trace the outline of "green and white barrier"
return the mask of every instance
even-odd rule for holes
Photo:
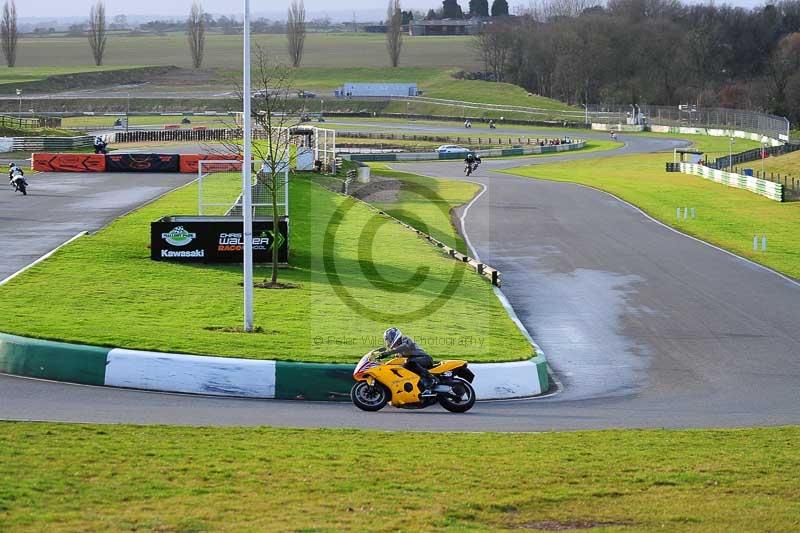
[[[415,152],[417,153],[386,153],[364,154],[343,154],[342,157],[347,160],[354,161],[388,162],[444,160],[464,160],[465,153]],[[571,143],[556,145],[514,147],[479,150],[473,152],[483,158],[501,157],[555,153],[578,150],[585,148],[586,140],[577,140]]]
[[[747,139],[774,146],[778,146],[783,144],[783,139],[778,139],[765,136],[761,134],[735,130],[715,128],[695,127],[685,127],[663,126],[652,125],[649,129],[653,132],[660,133],[685,134],[694,135],[705,135],[709,136]]]
[[[159,391],[234,397],[315,400],[349,400],[354,365],[340,364],[301,363],[203,356],[87,346],[34,339],[0,333],[0,373],[74,383]],[[469,364],[476,377],[474,383],[477,397],[484,400],[529,397],[547,392],[549,385],[546,360],[541,354],[531,360],[509,363]]]
[[[743,189],[763,196],[771,200],[782,202],[784,198],[783,193],[783,185],[781,184],[758,178],[711,168],[699,164],[680,163],[676,164],[680,172],[687,174],[696,175],[727,186]]]

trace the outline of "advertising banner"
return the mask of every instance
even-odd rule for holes
[[[167,173],[178,172],[179,168],[179,156],[176,154],[111,154],[106,156],[106,167],[109,172],[152,172]]]
[[[151,223],[151,259],[163,261],[219,263],[241,263],[243,259],[244,238],[241,218],[231,217],[166,217]],[[288,263],[288,221],[284,218],[279,221],[277,234],[275,234],[273,221],[264,219],[253,220],[253,262],[258,263],[266,263],[272,261],[272,247],[277,239],[280,263]]]
[[[101,154],[97,155],[93,154],[82,154],[78,153],[70,154],[42,153],[35,153],[33,156],[33,170],[40,172],[104,172],[106,169],[106,156]]]
[[[209,154],[180,154],[180,173],[197,173],[199,168],[199,161],[218,161],[228,159],[235,159],[235,156],[225,156]],[[215,172],[234,171],[241,171],[241,163],[230,162],[232,163],[215,163],[211,170]]]

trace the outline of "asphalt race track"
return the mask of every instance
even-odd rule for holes
[[[73,173],[31,174],[25,176],[30,185],[27,196],[16,193],[5,183],[0,189],[0,224],[4,230],[0,233],[0,280],[4,279],[82,231],[96,231],[121,215],[166,192],[191,181],[195,177],[176,174],[121,174]]]
[[[504,291],[527,328],[542,346],[563,389],[544,399],[480,403],[467,415],[453,415],[437,409],[409,413],[390,408],[375,414],[363,413],[346,404],[220,399],[79,386],[0,376],[0,416],[5,419],[210,425],[269,425],[299,427],[355,427],[387,429],[536,431],[540,430],[627,427],[723,427],[800,424],[800,284],[666,228],[630,206],[606,194],[585,187],[508,176],[491,171],[525,163],[524,159],[486,161],[470,179],[485,185],[485,192],[471,204],[463,220],[468,240],[482,260],[503,271]],[[73,222],[52,242],[59,243],[82,229],[83,211],[65,208],[65,200],[44,201],[35,212],[8,205],[25,199],[0,196],[7,229],[37,215],[52,223],[55,206]],[[396,164],[397,168],[445,178],[463,177],[461,163]],[[682,142],[659,138],[629,137],[625,152],[668,150]],[[151,176],[137,181],[148,193],[136,189],[137,202],[156,194]],[[93,214],[97,226],[128,208],[120,206]],[[51,249],[53,243],[36,240],[28,247],[30,258]],[[588,153],[529,160],[534,163],[605,155]],[[2,237],[4,248],[25,242],[8,235]],[[112,199],[125,189],[105,184]],[[32,184],[34,192],[44,191],[37,178]],[[31,227],[29,232],[42,235],[40,228]],[[5,255],[1,268],[9,269]]]

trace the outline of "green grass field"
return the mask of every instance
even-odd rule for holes
[[[13,68],[0,67],[0,84],[16,84],[42,80],[50,76],[71,74],[87,72],[103,72],[137,67],[128,64],[108,65],[97,67],[92,64],[87,64],[68,66],[56,62],[51,59],[43,65],[32,66],[28,66],[18,61],[17,66]],[[37,59],[47,60],[49,56],[45,55]],[[58,53],[57,49],[58,45],[54,45],[54,51]],[[86,50],[88,60],[88,44]],[[21,38],[20,43],[25,41]]]
[[[309,33],[306,37],[302,67],[333,68],[360,66],[373,68],[390,66],[384,35],[363,33]],[[191,68],[191,57],[185,33],[173,33],[162,36],[146,36],[132,37],[116,35],[109,36],[104,63],[111,67],[146,64],[151,65],[172,65]],[[477,70],[475,57],[470,45],[471,37],[404,37],[401,66],[428,67],[456,67]],[[89,47],[85,37],[62,37],[24,38],[19,40],[17,64],[21,67],[49,67],[54,64],[63,67],[87,67],[93,65]],[[206,42],[204,68],[230,69],[232,60],[241,60],[242,36],[208,34]],[[253,46],[261,45],[269,56],[281,62],[288,62],[286,35],[253,35]]]
[[[382,117],[373,118],[357,117],[332,117],[326,117],[327,122],[319,126],[337,130],[352,131],[378,131],[402,133],[414,133],[407,129],[417,127],[426,128],[430,127],[445,128],[450,131],[446,133],[420,131],[415,133],[424,135],[462,135],[503,137],[509,134],[495,134],[495,130],[491,130],[486,123],[473,123],[472,129],[468,131],[463,127],[463,120],[429,120]],[[569,131],[572,136],[580,137],[583,130],[566,130],[562,127],[502,124],[502,129],[520,132],[511,136],[516,137],[527,135],[530,131],[541,132],[540,137],[549,136],[558,137]],[[313,112],[319,112],[316,108]]]
[[[462,237],[455,231],[450,213],[450,206],[467,204],[479,191],[479,187],[473,183],[461,182],[453,180],[440,180],[392,170],[388,166],[380,164],[370,164],[374,175],[397,180],[403,185],[396,198],[391,201],[376,201],[371,203],[393,216],[429,234],[446,245],[468,254],[466,245]]]
[[[291,181],[291,269],[281,270],[281,280],[301,285],[300,289],[255,291],[255,325],[264,329],[262,334],[227,333],[220,329],[240,326],[242,314],[241,266],[190,266],[150,261],[149,256],[149,223],[167,214],[192,214],[197,212],[197,186],[188,186],[119,220],[102,231],[79,240],[0,289],[0,310],[6,311],[5,332],[43,338],[153,350],[268,359],[340,362],[354,362],[366,351],[380,343],[380,332],[394,324],[418,339],[451,338],[465,345],[427,346],[436,357],[461,357],[474,361],[521,360],[531,356],[531,349],[484,280],[401,226],[377,215],[367,207],[327,191],[300,175]],[[469,197],[461,190],[445,201],[445,211]],[[256,278],[267,277],[267,268],[256,268]],[[333,265],[339,278],[328,277]],[[11,312],[21,308],[30,310],[24,314]]]
[[[296,87],[328,93],[345,82],[417,82],[429,97],[490,103],[520,105],[550,109],[570,109],[565,105],[549,99],[529,95],[521,88],[508,84],[452,79],[451,74],[458,70],[480,70],[471,46],[472,38],[465,36],[433,37],[405,37],[400,68],[389,68],[384,35],[361,33],[309,33],[306,40],[303,63],[294,73]],[[4,70],[0,83],[18,83],[42,80],[49,75],[96,71],[92,64],[86,38],[55,36],[20,39],[17,68]],[[134,65],[191,67],[191,59],[185,35],[175,33],[162,36],[146,36],[134,37],[115,35],[109,37],[103,69],[130,68]],[[232,88],[239,69],[234,66],[239,64],[241,53],[241,36],[208,34],[203,68],[194,83],[205,88]],[[285,35],[255,35],[252,44],[261,46],[273,61],[286,63],[287,59]],[[165,84],[165,90],[186,85],[173,81]],[[417,112],[432,112],[422,105]]]
[[[684,232],[727,249],[796,278],[800,278],[800,202],[778,203],[746,191],[726,187],[698,177],[677,173],[665,173],[665,162],[673,160],[671,154],[623,156],[520,168],[508,171],[513,174],[544,179],[579,183],[607,191],[639,207],[661,221]],[[728,139],[701,137],[692,139],[698,148],[710,154],[718,153]],[[768,236],[769,248],[767,252],[753,252],[752,241],[755,234]],[[677,221],[676,207],[695,207],[698,219]],[[746,143],[740,142],[740,150],[747,150]]]
[[[763,160],[763,169],[768,173],[772,173],[783,176],[792,176],[796,178],[800,178],[800,151],[777,157],[769,157]],[[743,167],[749,167],[759,171],[762,171],[762,160],[758,160],[741,165]]]
[[[226,128],[235,126],[234,117],[220,116],[189,116],[190,124],[186,125],[181,125],[182,116],[170,115],[171,116],[153,115],[149,116],[129,116],[129,126],[152,126],[158,130],[168,124],[177,124],[186,129],[201,126],[212,128]],[[117,118],[124,118],[124,112],[122,115],[110,116],[97,115],[91,116],[85,116],[65,117],[62,121],[62,127],[71,128],[112,127]]]
[[[347,430],[296,430],[110,426],[1,422],[0,446],[6,459],[0,466],[0,529],[7,531],[86,531],[111,530],[194,531],[235,530],[284,531],[474,531],[598,529],[604,531],[796,531],[800,525],[796,474],[800,466],[800,427],[743,430],[667,431],[663,430],[517,434],[384,433]]]
[[[20,128],[0,127],[0,137],[6,136],[11,137],[24,136],[24,137],[47,136],[75,136],[79,134],[74,131],[55,128]]]

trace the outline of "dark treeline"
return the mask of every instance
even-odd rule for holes
[[[800,0],[787,0],[754,9],[747,9],[721,5],[685,5],[676,0],[610,0],[603,6],[589,0],[544,0],[523,14],[490,24],[475,40],[476,49],[490,77],[520,85],[532,92],[576,104],[587,103],[625,104],[640,103],[673,105],[683,103],[762,110],[786,116],[793,120],[800,120],[800,32]]]

